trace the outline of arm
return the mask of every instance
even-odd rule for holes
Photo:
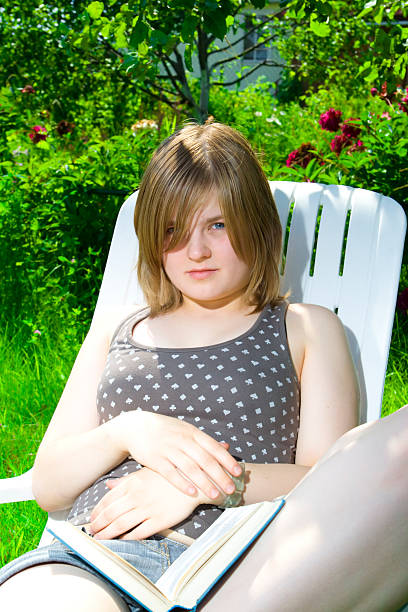
[[[310,469],[345,432],[358,425],[359,389],[353,364],[343,326],[339,318],[329,310],[319,306],[304,304],[294,304],[289,307],[286,319],[288,340],[294,364],[297,371],[301,389],[301,400],[300,421],[295,464],[247,464],[248,475],[244,503],[253,503],[288,493],[307,473]]]
[[[246,486],[243,499],[244,505],[266,500],[271,500],[292,490],[318,460],[340,436],[357,424],[359,394],[355,373],[343,327],[338,318],[327,309],[315,305],[293,305],[287,315],[287,330],[290,349],[301,387],[301,408],[297,450],[295,464],[246,464]],[[144,538],[172,526],[189,515],[199,505],[204,503],[221,504],[223,496],[213,501],[199,491],[194,498],[185,499],[157,475],[151,476],[148,471],[143,475],[144,495],[139,494],[140,474],[132,474],[121,479],[92,512],[92,529],[100,537],[112,538],[127,532],[124,538]],[[147,491],[155,503],[146,498]]]
[[[214,499],[219,493],[207,475],[223,490],[228,492],[228,487],[234,485],[222,468],[233,472],[239,466],[223,446],[195,427],[177,419],[143,411],[135,411],[124,413],[100,426],[96,408],[96,392],[109,348],[112,326],[105,317],[93,323],[76,360],[66,386],[36,456],[33,474],[33,491],[38,502],[47,512],[70,506],[78,495],[98,478],[120,463],[128,456],[166,476],[171,483],[191,496],[197,492],[193,482]],[[188,475],[189,481],[180,474]]]

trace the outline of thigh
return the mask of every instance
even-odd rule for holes
[[[408,406],[389,417],[357,428],[344,435],[327,454],[288,495],[286,505],[240,563],[228,576],[220,588],[215,589],[201,608],[212,612],[225,610],[227,606],[236,611],[269,612],[279,611],[296,612],[309,609],[315,612],[351,612],[392,612],[408,601],[408,531],[406,527],[408,516]]]
[[[17,610],[35,612],[73,612],[92,612],[96,610],[100,612],[129,612],[129,607],[117,592],[99,578],[79,567],[61,563],[49,563],[28,568],[9,578],[0,588],[0,609],[5,610]]]

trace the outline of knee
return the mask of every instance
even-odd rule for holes
[[[408,504],[408,472],[407,468],[408,462],[408,405],[380,421],[384,430],[383,440],[383,451],[384,459],[383,480],[382,484],[387,490],[394,489],[402,495],[401,503]]]

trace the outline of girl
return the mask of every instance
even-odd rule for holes
[[[217,123],[186,126],[159,146],[143,177],[135,211],[135,227],[140,246],[138,274],[148,305],[94,320],[37,454],[32,483],[37,501],[47,512],[72,506],[68,520],[84,526],[154,580],[229,504],[246,504],[287,494],[287,505],[228,578],[201,604],[204,610],[316,610],[396,610],[408,598],[406,509],[408,500],[406,470],[402,469],[408,455],[408,416],[406,408],[382,421],[357,428],[358,387],[343,328],[338,318],[324,307],[287,303],[279,294],[280,223],[269,185],[250,146],[238,132]],[[140,609],[58,543],[28,553],[1,570],[0,602],[19,610],[136,610]],[[235,489],[236,479],[245,485],[243,493]]]

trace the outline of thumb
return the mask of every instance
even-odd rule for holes
[[[121,482],[122,478],[120,477],[121,478],[117,478],[106,480],[105,482],[106,486],[110,489],[112,489],[119,485]]]

